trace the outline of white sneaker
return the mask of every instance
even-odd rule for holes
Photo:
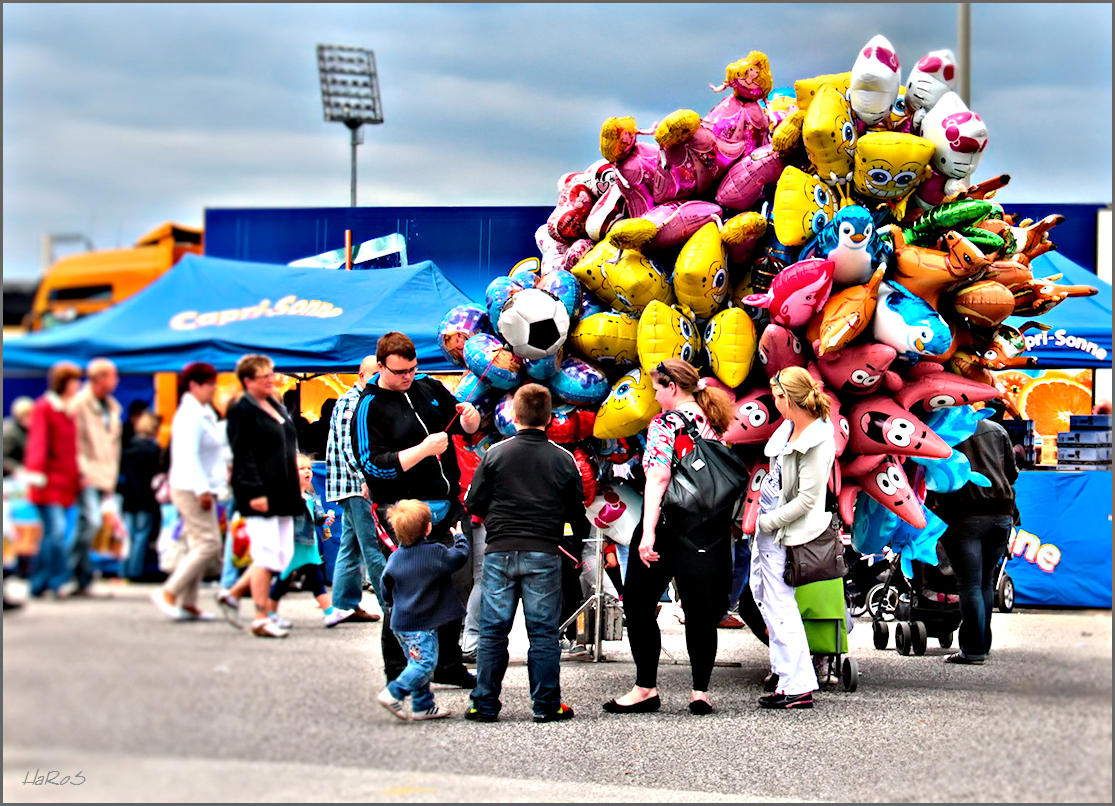
[[[270,613],[268,618],[280,628],[285,630],[289,630],[294,626],[291,622],[277,613]]]
[[[216,600],[222,614],[227,622],[234,627],[239,629],[243,626],[241,622],[239,610],[240,600],[232,595],[226,590],[220,590],[216,596]]]
[[[334,608],[331,613],[323,614],[323,623],[326,628],[331,628],[342,622],[355,611],[353,610]]]
[[[377,702],[399,719],[404,721],[408,721],[410,716],[405,709],[405,704],[403,700],[396,699],[391,693],[389,689],[385,688],[376,697]]]
[[[179,621],[185,620],[185,613],[180,606],[169,604],[164,597],[162,588],[157,588],[151,595],[151,600],[162,613],[172,620]]]
[[[268,618],[254,619],[251,625],[251,632],[258,637],[273,638],[284,638],[290,635],[288,631],[280,627]]]
[[[413,711],[410,718],[415,721],[426,720],[450,717],[452,712],[442,708],[435,703],[431,708],[421,711]]]

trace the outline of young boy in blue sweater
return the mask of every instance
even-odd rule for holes
[[[458,523],[451,530],[455,542],[451,548],[425,539],[432,531],[431,511],[425,502],[404,498],[388,509],[387,516],[400,546],[389,558],[382,576],[382,592],[385,600],[391,607],[390,628],[407,656],[407,667],[377,695],[377,701],[392,714],[401,720],[425,720],[447,717],[451,714],[436,704],[429,687],[438,659],[438,627],[465,616],[465,610],[452,584],[451,574],[464,566],[468,558],[469,544]],[[404,701],[409,694],[413,710],[406,712]]]

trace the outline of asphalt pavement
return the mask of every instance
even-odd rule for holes
[[[994,616],[995,649],[986,666],[947,665],[935,640],[921,657],[873,649],[869,619],[858,619],[849,641],[861,675],[854,694],[837,687],[818,693],[813,711],[773,712],[757,708],[768,651],[748,630],[721,630],[710,717],[688,715],[689,670],[684,649],[684,630],[667,607],[660,616],[664,650],[659,678],[664,708],[654,715],[609,715],[600,704],[630,688],[634,672],[626,642],[605,642],[606,663],[562,663],[563,695],[577,715],[568,723],[536,725],[531,720],[526,669],[526,637],[520,622],[514,629],[500,722],[478,725],[460,718],[468,703],[468,691],[435,686],[437,698],[455,717],[426,723],[401,723],[373,701],[383,683],[379,624],[345,624],[326,631],[310,594],[291,593],[282,608],[296,626],[287,640],[261,640],[224,623],[170,623],[148,601],[154,586],[98,583],[111,599],[34,602],[4,617],[4,801],[704,802],[851,801],[914,802],[978,801],[1111,802],[1111,611],[1020,610]],[[209,588],[202,604],[215,610]]]

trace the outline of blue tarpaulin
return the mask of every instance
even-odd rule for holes
[[[1056,252],[1051,252],[1033,259],[1031,266],[1035,278],[1044,278],[1059,273],[1064,277],[1054,282],[1059,285],[1087,285],[1099,288],[1099,294],[1089,297],[1067,299],[1047,313],[1031,320],[1051,327],[1046,333],[1031,329],[1026,332],[1027,354],[1039,358],[1038,368],[1110,368],[1112,364],[1112,286],[1091,272]],[[1006,324],[1018,327],[1025,323],[1026,317],[1009,317]]]
[[[447,310],[470,300],[429,261],[400,268],[360,271],[298,268],[187,255],[172,269],[142,291],[103,312],[44,333],[4,340],[4,373],[41,374],[55,362],[66,358],[83,365],[98,355],[112,359],[121,373],[140,374],[179,370],[190,361],[208,361],[220,371],[230,371],[245,353],[265,353],[281,372],[353,371],[363,357],[374,352],[378,338],[388,331],[403,331],[414,341],[423,371],[456,370],[440,350],[437,329]]]
[[[1014,582],[1018,604],[1104,608],[1112,607],[1112,562],[1111,545],[1112,515],[1112,473],[1103,471],[1061,472],[1021,472],[1015,486],[1016,501],[1022,518],[1007,569]]]

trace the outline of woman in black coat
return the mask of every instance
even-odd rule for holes
[[[269,614],[269,599],[272,576],[283,572],[293,557],[293,517],[304,513],[305,506],[301,494],[297,468],[297,433],[290,415],[274,395],[274,365],[267,356],[253,354],[242,357],[235,369],[246,394],[228,411],[227,424],[229,441],[233,456],[231,484],[237,509],[245,519],[245,528],[249,536],[252,566],[236,585],[218,600],[232,623],[238,623],[239,599],[249,589],[257,612],[250,628],[258,637],[285,637],[289,632],[277,623],[277,614]]]

